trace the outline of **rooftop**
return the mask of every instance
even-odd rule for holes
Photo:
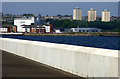
[[[80,9],[82,8],[76,7],[73,9]]]

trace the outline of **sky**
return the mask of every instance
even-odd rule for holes
[[[120,1],[120,0],[2,0],[2,2],[116,2]]]
[[[0,12],[2,12],[2,2],[0,0]]]
[[[117,16],[118,14],[118,3],[116,2],[3,2],[2,5],[2,12],[6,14],[18,14],[31,13],[36,15],[41,14],[43,16],[49,15],[50,16],[56,16],[57,14],[66,15],[72,15],[73,13],[73,8],[78,7],[82,9],[82,14],[83,16],[87,16],[88,10],[91,8],[95,8],[93,9],[97,10],[97,15],[99,15],[100,16],[102,11],[105,9],[110,10],[111,12],[111,16]]]

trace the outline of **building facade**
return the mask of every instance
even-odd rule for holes
[[[82,10],[79,8],[74,8],[73,11],[73,20],[82,20]]]
[[[106,10],[102,11],[102,21],[107,22],[111,21],[110,20],[110,11]]]
[[[88,21],[95,21],[96,19],[96,9],[95,11],[92,7],[89,11],[88,9]]]
[[[34,25],[39,26],[37,25],[41,25],[41,15],[40,14],[32,20],[34,20]]]
[[[51,33],[51,26],[49,25],[43,25],[44,28],[45,26],[45,32],[47,33]]]
[[[14,25],[18,26],[17,27],[17,32],[25,32],[25,28],[23,28],[24,26],[22,25],[32,25],[30,24],[34,23],[34,17],[31,17],[27,18],[19,18],[14,20]]]
[[[55,33],[63,33],[59,30],[61,29],[54,29]]]
[[[17,26],[5,26],[7,27],[3,26],[5,27],[0,27],[0,33],[6,33],[15,32],[16,34],[17,30]]]
[[[0,26],[0,33],[8,33],[9,32],[9,28],[1,28]]]
[[[95,28],[71,28],[71,30],[70,28],[71,32],[101,32],[101,29]]]
[[[52,28],[51,24],[47,25],[43,25],[39,26],[33,25],[21,25],[24,27],[21,27],[25,29],[25,33],[51,33],[51,26]]]

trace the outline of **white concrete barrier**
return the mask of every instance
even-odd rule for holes
[[[3,50],[7,51],[14,54],[25,57],[29,59],[31,59],[35,61],[40,62],[53,67],[69,72],[74,74],[77,75],[84,77],[118,77],[118,58],[119,60],[118,54],[118,50],[113,50],[97,48],[89,47],[78,46],[62,44],[49,43],[45,42],[32,41],[26,40],[13,39],[7,38],[0,38],[0,49]]]

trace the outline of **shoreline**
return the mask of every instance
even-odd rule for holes
[[[94,32],[90,33],[86,33],[88,32],[84,33],[58,33],[60,34],[54,33],[55,34],[51,33],[45,33],[41,34],[31,33],[4,33],[0,34],[1,36],[4,35],[16,35],[14,36],[18,35],[16,36],[20,35],[18,36],[24,36],[22,35],[27,36],[102,36],[115,37],[120,37],[120,36],[119,32],[98,32],[100,33],[96,32],[92,33]]]
[[[29,36],[105,36],[116,37],[120,37],[120,34],[117,32],[111,33],[113,32],[105,32],[107,33],[103,32],[99,32],[101,33],[73,33],[75,34],[71,33],[73,34],[68,33],[54,34],[32,34],[28,33],[30,34],[26,33],[22,35]]]

